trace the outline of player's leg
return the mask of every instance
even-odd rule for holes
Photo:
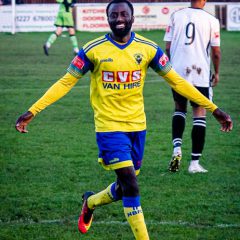
[[[127,168],[116,169],[115,171],[118,177],[122,191],[123,196],[122,197],[123,206],[126,219],[131,227],[133,233],[135,237],[135,239],[140,240],[148,240],[149,238],[147,229],[144,218],[143,212],[141,206],[140,200],[139,189],[136,176],[134,167],[125,167]]]
[[[90,229],[93,218],[93,213],[96,207],[99,206],[108,204],[121,199],[122,198],[122,194],[119,185],[116,181],[108,186],[107,188],[100,192],[95,194],[94,192],[90,192],[90,191],[84,193],[82,197],[83,203],[83,205],[81,213],[78,222],[78,228],[81,233],[85,233]]]
[[[49,49],[56,40],[58,37],[59,36],[60,36],[62,32],[62,28],[61,26],[57,26],[56,31],[50,35],[43,47],[44,48],[44,52],[48,57],[49,53]]]
[[[203,149],[204,147],[206,132],[206,110],[199,106],[197,107],[193,107],[193,124],[191,136],[192,138],[192,148],[191,159],[188,171],[191,173],[203,172],[203,173],[208,171],[202,167],[199,163],[199,160],[202,154]]]
[[[122,195],[120,187],[118,181],[111,183],[108,187],[100,192],[93,195],[88,198],[87,203],[89,208],[91,209],[95,209],[95,207],[108,204],[118,200],[122,199]]]
[[[129,138],[131,141],[131,155],[135,172],[135,176],[131,169],[131,174],[128,173],[128,170],[122,169],[117,170],[118,179],[122,188],[122,193],[123,197],[122,198],[124,210],[125,215],[130,225],[136,239],[142,239],[144,240],[149,238],[145,222],[143,213],[140,202],[140,196],[136,177],[140,172],[140,170],[142,163],[144,153],[144,149],[146,136],[146,131],[141,131],[135,132],[128,133]],[[123,176],[119,177],[119,172]],[[132,177],[131,178],[127,177],[126,174]]]
[[[172,159],[170,160],[169,167],[169,171],[174,172],[175,172],[179,171],[180,163],[182,156],[182,152],[181,150],[183,133],[185,128],[185,122],[187,110],[187,99],[183,97],[177,93],[173,90],[172,89],[173,96],[175,103],[175,110],[172,117],[172,136],[173,150]]]
[[[208,171],[202,167],[199,163],[199,160],[202,154],[204,146],[206,133],[206,110],[198,105],[192,102],[191,103],[193,110],[193,124],[191,136],[192,138],[192,148],[191,159],[188,171],[191,173],[203,172],[203,173]],[[197,87],[198,90],[205,96],[209,98],[209,89],[207,88],[203,88]]]
[[[99,157],[98,162],[107,170],[114,170],[121,167],[132,166],[133,164],[131,160],[129,143],[127,142],[125,145],[125,138],[128,142],[130,140],[126,137],[124,133],[111,133],[96,133],[97,140],[99,151]],[[79,218],[78,225],[79,231],[82,233],[86,233],[89,229],[91,225],[93,214],[94,209],[98,206],[104,205],[121,199],[122,197],[118,182],[111,184],[104,190],[96,194],[92,192],[86,192],[83,196],[83,205],[81,213]],[[121,147],[123,145],[126,149]],[[124,143],[120,146],[120,143]],[[112,160],[116,159],[116,161]]]
[[[68,30],[71,43],[73,47],[73,51],[75,55],[77,55],[79,51],[77,38],[75,33],[75,29],[73,27],[69,27]]]
[[[145,139],[146,131],[140,131],[142,132],[130,133],[97,133],[97,140],[99,148],[99,161],[105,169],[111,169],[116,171],[117,177],[117,181],[101,192],[94,194],[90,192],[85,193],[85,199],[81,215],[79,219],[79,230],[84,234],[90,227],[92,219],[92,214],[95,207],[110,203],[122,199],[123,201],[124,210],[127,219],[135,235],[136,239],[149,239],[148,236],[141,207],[138,187],[136,177],[136,173],[139,173],[144,151]],[[130,159],[132,158],[131,154],[132,152],[134,160]],[[83,219],[86,215],[86,220]]]
[[[64,26],[68,28],[68,31],[70,39],[73,49],[73,51],[75,55],[78,54],[79,50],[78,46],[78,42],[75,34],[74,23],[73,16],[71,12],[67,12],[65,13],[64,14]]]
[[[63,18],[62,13],[58,13],[58,14],[55,21],[54,25],[56,26],[56,31],[50,35],[46,42],[43,46],[44,51],[45,55],[49,56],[49,50],[52,45],[56,40],[58,37],[59,36],[61,35],[63,26]]]

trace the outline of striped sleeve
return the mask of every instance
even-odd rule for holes
[[[166,54],[162,51],[160,47],[158,47],[157,50],[156,54],[152,60],[149,66],[156,72],[161,76],[163,76],[165,75],[171,70],[172,66]]]
[[[86,55],[83,49],[81,49],[78,54],[72,61],[70,65],[67,70],[70,74],[79,79],[80,78],[87,72],[90,70],[92,71],[94,66],[93,65]]]

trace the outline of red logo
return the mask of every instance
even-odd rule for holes
[[[128,71],[119,71],[115,72],[109,71],[102,71],[102,81],[105,82],[112,82],[125,83],[139,81],[141,80],[141,70],[138,70],[130,72]]]
[[[162,7],[162,13],[164,14],[168,14],[169,12],[169,8],[168,7],[164,7],[163,9]]]
[[[220,37],[220,33],[219,32],[215,32],[214,34],[214,38],[219,38]]]
[[[102,80],[105,82],[114,82],[114,72],[108,71],[103,71],[102,74]]]
[[[130,75],[129,71],[125,71],[125,72],[122,71],[118,71],[117,74],[117,82],[121,82],[119,83],[125,82],[129,82],[130,80]]]
[[[82,69],[83,68],[85,64],[83,60],[78,56],[77,56],[73,59],[72,64],[78,68],[78,69]]]
[[[166,31],[166,33],[169,33],[171,28],[170,26],[167,26]]]
[[[150,8],[148,6],[144,6],[142,10],[142,11],[144,14],[148,14],[150,12]]]
[[[161,58],[159,60],[160,65],[164,67],[169,60],[166,54],[163,54]]]

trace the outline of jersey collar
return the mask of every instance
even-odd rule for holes
[[[200,8],[188,7],[192,9],[203,10],[203,8]]]
[[[105,35],[108,40],[113,44],[120,49],[124,49],[128,46],[130,45],[133,40],[135,36],[135,33],[133,32],[131,32],[131,36],[128,42],[124,44],[120,44],[115,41],[110,37],[109,33]]]

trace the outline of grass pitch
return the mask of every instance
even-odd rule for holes
[[[98,164],[92,111],[89,102],[89,75],[85,76],[68,95],[38,115],[29,126],[29,133],[24,135],[15,131],[14,126],[17,117],[28,109],[46,90],[52,84],[64,74],[73,56],[69,37],[60,37],[50,50],[50,56],[46,57],[43,53],[42,45],[50,33],[19,33],[15,35],[0,33],[0,69],[1,99],[0,103],[1,113],[0,126],[1,136],[0,183],[0,239],[56,239],[129,240],[134,238],[125,220],[121,201],[95,210],[94,220],[91,230],[85,235],[79,235],[77,228],[77,220],[81,205],[81,194],[87,190],[100,191],[115,179],[114,173],[103,170]],[[239,111],[240,81],[238,71],[240,63],[240,33],[223,31],[222,36],[222,58],[220,82],[214,91],[214,102],[231,115],[234,121],[234,130],[228,134],[220,133],[218,124],[209,113],[207,120],[207,135],[204,153],[200,163],[210,171],[206,174],[191,175],[187,173],[188,162],[190,158],[191,144],[190,133],[192,124],[190,107],[184,139],[182,167],[180,173],[172,174],[166,170],[172,152],[171,137],[171,118],[173,107],[171,91],[165,82],[150,70],[145,86],[145,106],[148,122],[148,130],[144,161],[139,179],[142,206],[151,239],[160,240],[192,240],[199,239],[235,240],[240,239],[240,177],[239,173],[240,163],[240,138]],[[140,33],[156,41],[164,50],[163,31],[150,31]],[[101,33],[86,33],[78,32],[77,36],[81,46],[89,40],[101,35]]]

